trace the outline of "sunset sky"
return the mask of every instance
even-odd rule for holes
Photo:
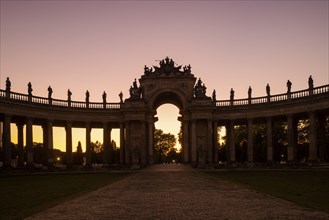
[[[27,83],[32,82],[34,95],[47,97],[47,87],[52,85],[54,98],[67,99],[67,89],[72,90],[72,100],[84,101],[86,89],[90,91],[90,101],[102,102],[101,95],[106,91],[109,102],[118,102],[120,90],[127,99],[129,88],[135,78],[139,78],[143,74],[144,66],[158,65],[158,61],[168,56],[180,65],[191,65],[193,75],[201,78],[206,85],[208,96],[216,89],[218,100],[229,99],[229,89],[234,88],[236,98],[246,98],[249,85],[253,90],[253,97],[266,95],[265,87],[268,82],[271,87],[271,94],[286,93],[286,80],[292,81],[292,91],[306,89],[309,75],[313,76],[315,87],[329,83],[328,62],[328,1],[185,1],[1,1],[0,46],[0,59],[1,89],[5,88],[6,76],[11,78],[13,92],[27,93]],[[167,107],[158,112],[160,121],[156,126],[168,132],[177,133],[179,124],[162,125],[161,121],[168,121],[166,116],[176,121],[179,110],[175,107]],[[64,147],[64,128],[53,130],[58,137],[54,146]],[[84,130],[75,129],[73,142],[74,150],[78,140],[84,144]],[[102,141],[102,131],[93,132],[93,140]],[[16,143],[16,139],[14,128],[12,141]]]

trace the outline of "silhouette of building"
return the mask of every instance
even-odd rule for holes
[[[270,95],[268,88],[267,94],[261,97],[251,97],[251,89],[248,98],[242,99],[234,99],[234,91],[232,87],[230,98],[226,100],[220,100],[207,96],[205,83],[195,77],[192,73],[190,65],[183,66],[177,66],[173,60],[167,57],[159,62],[159,66],[144,67],[144,74],[138,79],[134,80],[129,90],[130,96],[124,101],[120,95],[120,101],[113,103],[107,102],[105,97],[102,102],[78,102],[71,99],[71,94],[68,89],[68,100],[59,100],[47,97],[36,97],[31,94],[21,94],[10,91],[10,82],[7,78],[7,90],[0,90],[0,119],[3,124],[3,144],[4,166],[11,166],[11,160],[10,135],[11,137],[10,123],[16,123],[18,132],[18,166],[26,164],[33,167],[33,142],[32,125],[41,125],[43,129],[45,158],[45,165],[50,166],[54,163],[53,152],[53,126],[65,127],[66,133],[66,162],[69,167],[72,163],[72,127],[86,128],[86,166],[92,166],[91,151],[91,129],[96,128],[103,128],[104,160],[104,165],[111,165],[117,163],[129,167],[141,167],[154,163],[154,124],[157,120],[156,116],[156,110],[160,105],[169,103],[179,107],[181,116],[179,118],[182,124],[182,162],[191,164],[195,167],[212,166],[218,164],[218,126],[225,126],[227,139],[227,163],[236,163],[235,125],[246,125],[248,130],[247,151],[247,163],[254,163],[253,124],[263,124],[266,128],[266,159],[268,163],[274,162],[273,127],[273,122],[287,123],[287,158],[288,162],[295,162],[298,151],[296,147],[297,123],[299,119],[309,119],[309,141],[307,162],[319,162],[324,161],[324,152],[328,150],[324,141],[326,119],[329,115],[329,85],[308,88],[300,91],[291,91],[291,81],[288,85],[288,91],[282,94]],[[111,145],[111,131],[115,128],[120,129],[120,152],[119,161],[114,161],[113,152]],[[23,146],[23,126],[26,126],[26,161],[24,161]]]

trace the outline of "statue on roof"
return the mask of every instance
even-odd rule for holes
[[[69,88],[67,92],[68,100],[68,101],[72,101],[71,100],[72,93]]]
[[[214,101],[215,103],[216,99],[216,90],[214,88],[212,95],[212,101]]]
[[[252,90],[251,86],[249,86],[248,93],[248,98],[250,99],[252,95]]]
[[[188,66],[184,66],[183,69],[184,73],[190,74],[191,72],[191,68],[190,63]]]
[[[313,83],[312,75],[310,75],[308,81],[309,89],[313,89],[314,87],[314,81]]]
[[[121,103],[123,103],[123,95],[122,90],[119,94],[120,102]]]
[[[6,91],[9,92],[10,92],[11,88],[11,80],[10,82],[9,77],[7,77],[6,82]]]
[[[230,100],[233,101],[234,99],[234,92],[233,88],[231,88],[230,95]]]
[[[197,81],[197,84],[194,89],[195,97],[198,98],[203,98],[207,97],[206,94],[206,88],[205,83],[204,85],[199,77],[198,83]]]
[[[32,91],[33,91],[31,82],[29,82],[28,85],[28,95],[31,96],[32,96]]]
[[[287,93],[291,93],[291,88],[292,84],[290,80],[288,80],[287,83]]]
[[[137,100],[141,99],[142,89],[141,87],[138,87],[136,78],[133,83],[133,87],[132,85],[129,90],[130,96],[130,98],[128,99],[133,100]]]
[[[86,103],[89,103],[90,94],[88,90],[87,89],[85,96],[86,94]]]
[[[184,72],[180,70],[181,68],[181,66],[175,66],[175,62],[170,58],[168,56],[164,59],[159,61],[159,68],[158,66],[154,66],[153,65],[154,69],[154,73],[153,70],[151,67],[151,72],[158,76],[165,75],[172,75],[183,74]],[[144,67],[144,71],[148,69],[145,69]],[[148,73],[150,73],[149,71]]]
[[[52,89],[50,85],[48,88],[48,99],[51,99],[52,97],[53,90]]]
[[[150,75],[153,71],[152,67],[150,68],[145,65],[144,68],[144,74],[146,75]]]
[[[267,84],[266,89],[267,96],[270,96],[270,88],[269,84]]]
[[[105,91],[104,91],[102,95],[103,103],[104,103],[108,102],[106,101],[107,97],[107,95]]]

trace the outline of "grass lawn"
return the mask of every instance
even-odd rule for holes
[[[219,170],[213,172],[205,171],[206,173],[214,176],[220,178],[246,185],[258,191],[262,192],[293,202],[302,206],[319,210],[329,213],[329,170],[253,170],[233,170],[223,171]]]
[[[103,173],[81,173],[59,174],[18,175],[8,176],[9,175],[0,176],[0,219],[21,219],[65,201],[76,197],[118,180],[130,174],[127,173],[115,173],[105,172]]]

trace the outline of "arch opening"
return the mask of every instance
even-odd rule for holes
[[[156,108],[156,115],[155,115],[158,120],[155,124],[154,137],[154,147],[153,145],[154,153],[154,159],[155,163],[181,163],[181,157],[182,147],[180,142],[181,138],[178,136],[181,136],[181,122],[178,120],[180,116],[180,109],[175,105],[171,103],[166,103],[161,105]]]

